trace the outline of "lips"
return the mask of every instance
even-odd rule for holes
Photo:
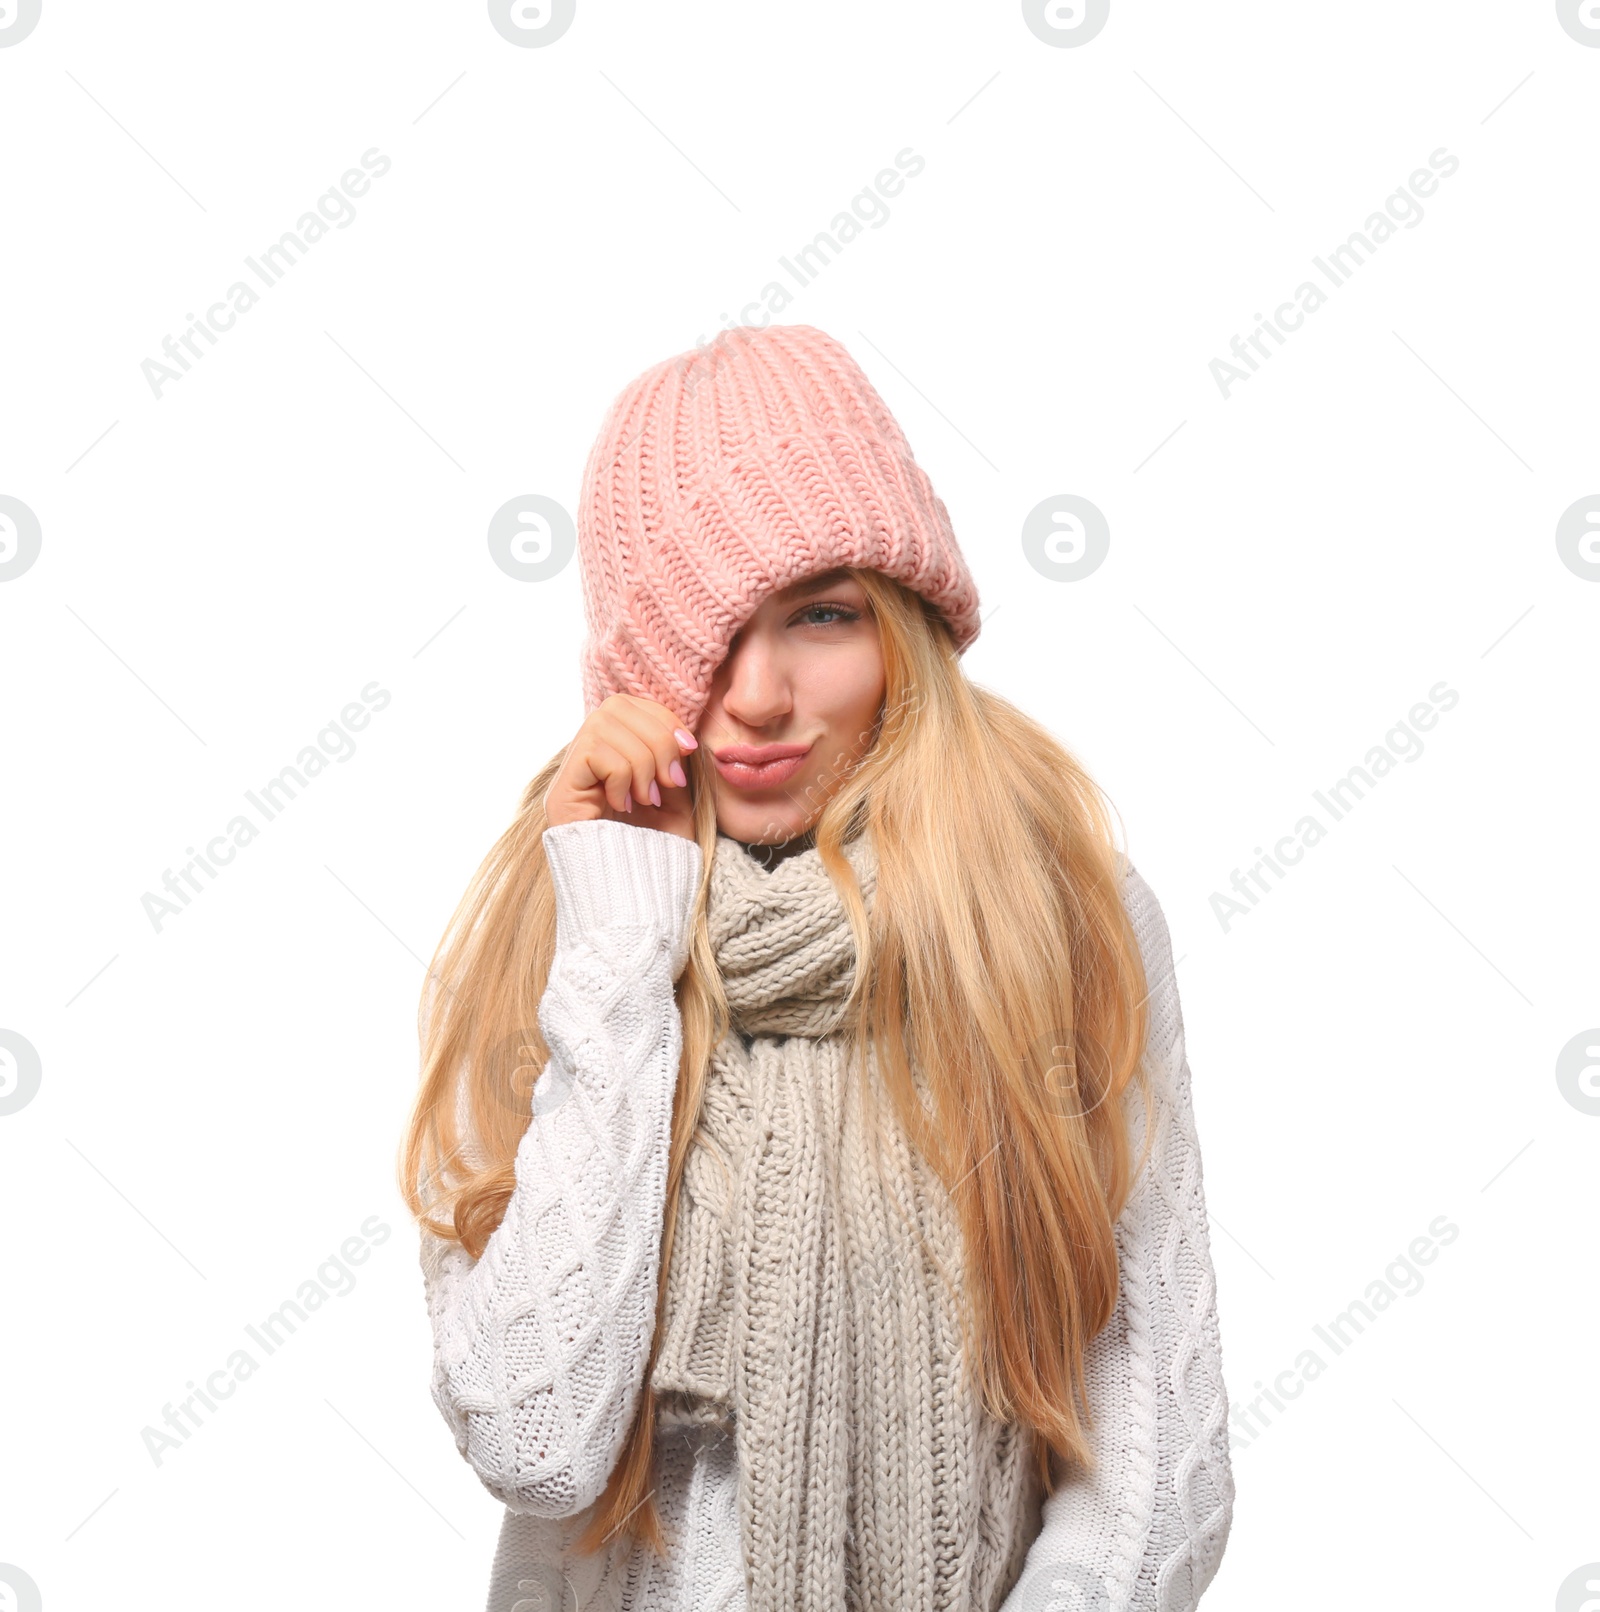
[[[725,781],[740,789],[761,790],[779,787],[795,775],[812,748],[812,745],[772,745],[762,746],[732,745],[713,751],[713,761]]]

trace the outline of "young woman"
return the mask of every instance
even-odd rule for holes
[[[400,1176],[419,1226],[435,1350],[433,1395],[463,1455],[505,1509],[489,1612],[739,1608],[749,1612],[1051,1612],[1057,1608],[1192,1610],[1216,1571],[1230,1529],[1233,1489],[1208,1226],[1170,941],[1156,897],[1116,846],[1105,801],[1072,757],[1034,719],[966,678],[958,657],[978,633],[978,597],[944,509],[883,402],[843,348],[815,328],[738,329],[646,372],[615,401],[585,469],[579,531],[588,625],[582,727],[537,775],[456,912],[423,995],[424,1072]]]

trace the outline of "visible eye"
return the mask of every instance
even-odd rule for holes
[[[807,625],[821,625],[846,624],[860,619],[861,612],[845,605],[825,602],[819,602],[806,606],[794,619],[795,623]]]

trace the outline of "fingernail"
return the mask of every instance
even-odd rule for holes
[[[682,749],[691,750],[698,748],[698,740],[685,729],[679,727],[674,729],[674,736]]]
[[[633,808],[631,790],[625,792],[624,811],[632,813]]]
[[[674,759],[669,767],[669,775],[676,786],[685,787],[687,782],[685,773],[680,761]]]
[[[654,779],[652,779],[649,788],[649,797],[652,805],[658,807],[662,804],[658,785]]]

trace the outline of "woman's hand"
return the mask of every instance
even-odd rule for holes
[[[698,742],[663,704],[641,697],[614,693],[588,715],[569,748],[565,762],[544,800],[548,826],[599,819],[629,822],[694,839],[693,816],[681,755],[698,747]]]

